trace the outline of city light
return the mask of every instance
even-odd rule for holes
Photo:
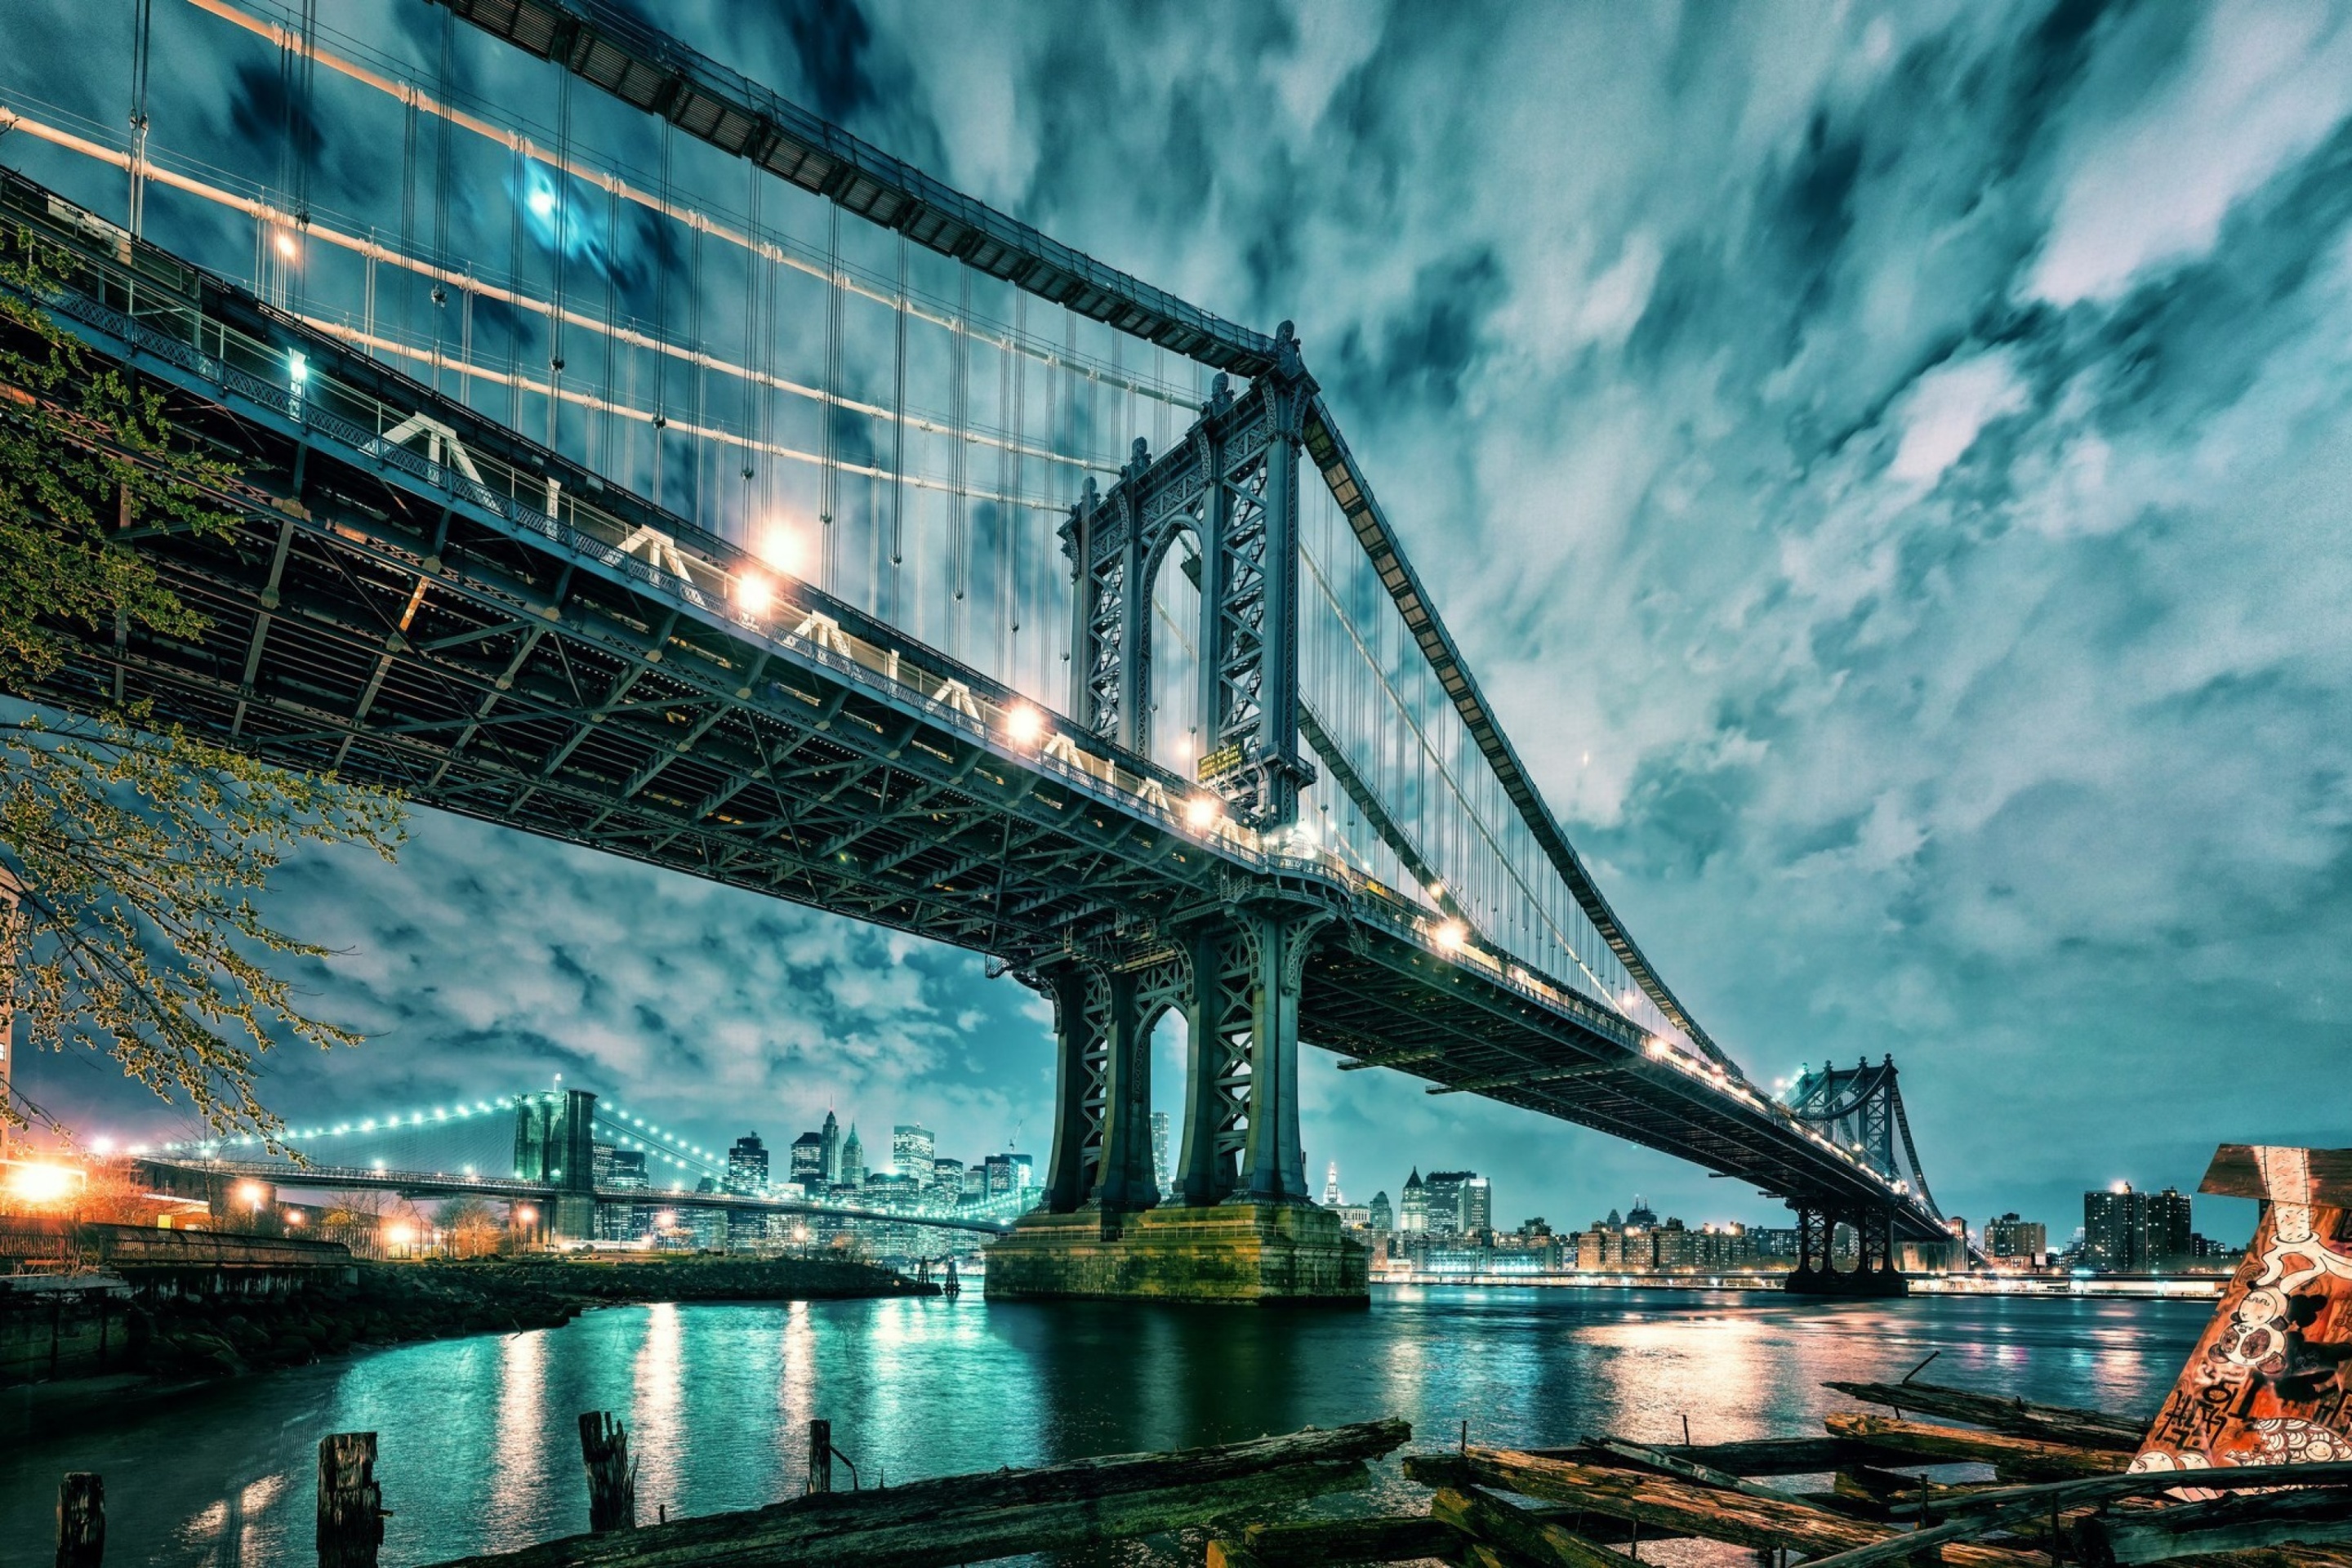
[[[268,1194],[259,1183],[248,1181],[238,1184],[237,1197],[248,1207],[257,1211],[266,1205]]]
[[[1206,831],[1215,826],[1222,815],[1222,804],[1213,796],[1196,795],[1188,800],[1184,809],[1184,817],[1187,825],[1197,831]]]
[[[1466,942],[1468,934],[1467,929],[1461,921],[1449,920],[1439,926],[1434,933],[1434,939],[1441,949],[1449,952],[1458,951]]]
[[[19,1201],[35,1205],[62,1202],[86,1179],[86,1173],[68,1167],[41,1163],[12,1163],[6,1182],[8,1191]]]
[[[91,1141],[90,1147],[92,1153],[102,1156],[111,1152],[115,1146],[114,1140],[106,1136],[98,1136]]]
[[[772,609],[776,599],[773,582],[762,574],[747,572],[737,578],[734,586],[734,596],[738,606],[744,614],[754,616],[765,616]]]
[[[298,245],[292,235],[281,227],[275,232],[273,240],[274,247],[280,258],[291,260],[298,253]]]
[[[386,1231],[386,1239],[391,1246],[404,1248],[412,1245],[415,1238],[415,1227],[405,1223],[395,1223]]]
[[[532,1206],[526,1205],[516,1207],[512,1212],[512,1217],[518,1223],[528,1226],[535,1222],[538,1216],[537,1212]]]
[[[1045,728],[1044,718],[1034,707],[1023,703],[1014,705],[1006,714],[1005,725],[1008,737],[1016,743],[1026,746],[1035,744],[1042,737]]]

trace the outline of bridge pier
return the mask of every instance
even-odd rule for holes
[[[1057,1062],[1054,1144],[1044,1205],[988,1249],[987,1294],[1000,1299],[1093,1298],[1360,1304],[1368,1300],[1368,1253],[1341,1235],[1338,1216],[1315,1205],[1307,1186],[1297,1107],[1298,1003],[1306,956],[1327,914],[1279,907],[1220,910],[1108,962],[1066,956],[1023,977],[1055,1003]],[[1189,1024],[1183,1142],[1172,1176],[1177,1200],[1162,1206],[1150,1152],[1150,1035],[1160,1015],[1181,1008]]]
[[[518,1099],[514,1153],[515,1173],[519,1179],[548,1183],[557,1188],[556,1195],[545,1205],[541,1222],[544,1237],[554,1242],[593,1239],[596,1232],[596,1206],[593,1184],[593,1091],[569,1089],[522,1096]]]
[[[1791,1294],[1886,1298],[1907,1296],[1909,1281],[1894,1265],[1894,1216],[1889,1211],[1874,1206],[1848,1208],[1802,1201],[1791,1201],[1799,1220],[1800,1266],[1788,1276],[1783,1288]],[[1842,1270],[1837,1266],[1836,1236],[1841,1224],[1853,1231],[1855,1238],[1854,1268]]]

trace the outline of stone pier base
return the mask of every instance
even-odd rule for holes
[[[987,1247],[986,1296],[1003,1300],[1103,1299],[1360,1307],[1368,1305],[1368,1250],[1343,1236],[1338,1215],[1311,1205],[1233,1203],[1204,1208],[1171,1206],[1127,1215],[1034,1213],[1020,1219],[1013,1233]]]
[[[1790,1273],[1783,1287],[1789,1293],[1817,1296],[1877,1298],[1899,1298],[1908,1296],[1908,1277],[1890,1267],[1842,1272],[1832,1269],[1801,1268]]]

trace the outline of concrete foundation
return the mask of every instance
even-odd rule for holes
[[[1908,1277],[1891,1268],[1864,1268],[1841,1272],[1831,1268],[1801,1268],[1790,1273],[1783,1287],[1789,1293],[1817,1296],[1873,1298],[1899,1298],[1908,1296]]]
[[[1360,1307],[1368,1303],[1368,1249],[1343,1236],[1338,1215],[1308,1205],[1238,1202],[1210,1207],[1171,1206],[1124,1215],[1088,1211],[1025,1215],[1012,1234],[987,1247],[986,1296],[1003,1300],[1098,1299]]]

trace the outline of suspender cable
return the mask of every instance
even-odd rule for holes
[[[404,110],[403,124],[400,249],[404,255],[412,253],[415,246],[418,116],[412,101]],[[397,316],[401,335],[408,337],[411,325],[411,300],[414,280],[404,269],[398,276],[399,299]]]
[[[436,117],[436,138],[434,217],[434,252],[438,258],[448,254],[448,217],[450,200],[451,155],[449,121]],[[436,393],[442,391],[442,350],[447,294],[446,288],[436,279],[429,294],[435,305],[432,371],[432,384]],[[454,13],[443,10],[438,79],[446,81],[450,75],[455,21]],[[461,378],[459,395],[470,404],[470,378]],[[470,319],[470,294],[467,314]]]
[[[705,378],[703,369],[705,341],[703,331],[703,230],[698,226],[692,231],[689,246],[688,332],[693,378],[694,424],[698,431],[709,428],[704,416]],[[698,526],[704,526],[704,474],[706,457],[700,438],[689,438],[686,448],[691,458],[691,516]]]
[[[509,277],[520,279],[523,256],[523,216],[528,195],[530,163],[520,149],[511,155],[512,183],[509,204]],[[523,336],[524,320],[521,311],[508,314],[508,334],[510,362],[520,365],[526,347]],[[509,412],[507,423],[511,427],[520,429],[522,419],[522,378],[517,377],[509,384]]]
[[[148,84],[152,0],[137,0],[134,20],[130,121],[131,139],[128,202],[128,228],[133,238],[143,237],[143,207],[148,133]]]
[[[767,526],[767,520],[755,515],[752,492],[753,479],[761,466],[754,461],[754,422],[748,413],[741,422],[743,439],[740,469],[742,484],[743,538],[747,545],[756,551],[761,543],[759,531]],[[744,253],[744,286],[742,363],[755,364],[762,331],[760,311],[758,253]],[[761,197],[755,166],[750,180],[749,204],[756,226]],[[759,431],[755,439],[764,442],[765,431]],[[746,394],[757,389],[746,386]]]
[[[553,251],[552,301],[554,310],[550,321],[549,370],[551,389],[560,389],[564,369],[564,315],[570,227],[570,177],[562,171],[570,164],[572,73],[562,69],[558,94],[558,145],[561,158],[558,169],[551,174],[554,186],[552,247]],[[561,396],[553,391],[549,399],[546,445],[551,449],[557,447]]]
[[[608,194],[606,203],[605,241],[602,269],[604,277],[604,315],[606,328],[602,381],[603,408],[590,462],[625,482],[627,475],[623,458],[614,395],[619,373],[617,328],[619,313],[617,259],[619,249],[619,203]]]
[[[819,522],[821,544],[820,552],[822,580],[830,584],[837,501],[838,415],[842,352],[842,296],[840,287],[840,208],[828,205],[824,338],[824,397],[818,410],[822,425]],[[754,179],[758,178],[758,165],[753,163]]]
[[[902,565],[904,550],[905,466],[905,408],[908,313],[907,310],[908,241],[902,231],[897,243],[897,280],[894,311],[894,350],[893,395],[894,436],[891,468],[893,488],[889,544],[889,564],[895,569]]]
[[[652,495],[657,506],[668,505],[663,486],[667,418],[667,388],[669,355],[656,354],[655,367],[654,413],[652,422]],[[670,248],[665,235],[656,243],[656,338],[663,343],[669,342],[667,314],[670,289]],[[665,120],[659,134],[661,153],[661,188],[664,205],[667,206],[670,188],[673,127]]]

